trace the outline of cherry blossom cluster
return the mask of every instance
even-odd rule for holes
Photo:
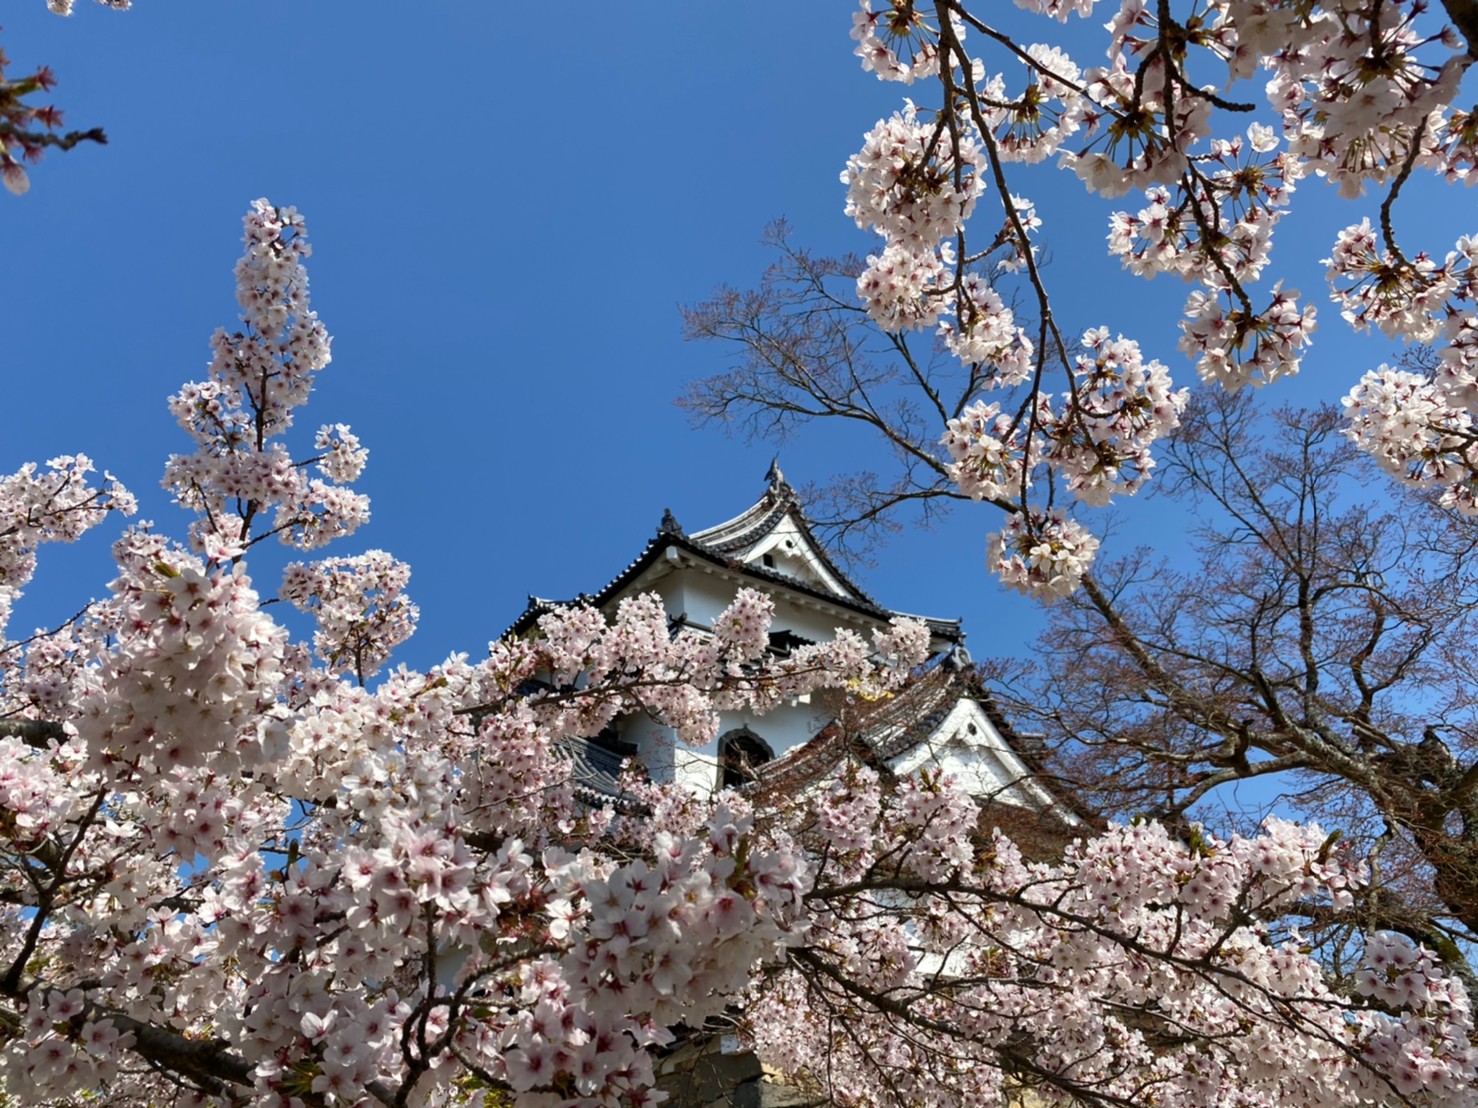
[[[1008,92],[1004,75],[992,75],[980,91],[984,116],[994,133],[999,157],[1005,161],[1039,163],[1058,152],[1064,142],[1081,129],[1086,119],[1081,85],[1082,71],[1060,47],[1031,43],[1018,59],[1026,67],[1026,86],[1015,98]]]
[[[765,666],[763,680],[751,680],[754,667],[767,648],[772,602],[753,590],[741,588],[732,604],[715,619],[712,634],[689,628],[673,636],[668,629],[668,614],[656,595],[627,598],[620,603],[612,626],[597,610],[579,606],[540,617],[540,639],[531,646],[527,664],[549,675],[558,690],[584,683],[610,681],[629,690],[643,710],[671,722],[682,740],[699,746],[717,737],[720,712],[747,707],[764,711],[818,687],[888,688],[900,682],[928,654],[928,630],[917,620],[896,619],[886,631],[875,631],[871,645],[853,632],[839,630],[833,641],[802,646]],[[570,720],[554,725],[571,733],[596,733],[624,707],[617,698],[580,697],[569,708]]]
[[[1451,348],[1437,376],[1394,369],[1384,364],[1367,374],[1344,400],[1349,437],[1389,472],[1410,486],[1441,489],[1441,502],[1468,515],[1478,514],[1478,431],[1473,422],[1478,403],[1478,383],[1469,356],[1457,357],[1457,348]],[[1472,352],[1478,345],[1471,340],[1464,353]]]
[[[1343,230],[1327,263],[1335,298],[1343,305],[1345,318],[1358,328],[1376,327],[1390,337],[1433,345],[1437,357],[1427,371],[1396,370],[1384,364],[1367,373],[1343,401],[1349,421],[1347,436],[1393,475],[1409,485],[1438,489],[1444,504],[1468,514],[1478,514],[1478,438],[1473,429],[1478,410],[1478,275],[1474,264],[1478,241],[1464,235],[1441,264],[1421,253],[1408,259],[1380,244],[1367,222]]]
[[[1207,100],[1193,95],[1167,96],[1165,80],[1142,79],[1122,53],[1114,55],[1111,66],[1091,68],[1082,74],[1083,97],[1070,112],[1087,141],[1080,151],[1062,150],[1058,164],[1074,173],[1090,191],[1111,199],[1182,176],[1190,165],[1188,149],[1210,134],[1211,108]]]
[[[898,864],[927,882],[943,883],[956,874],[971,867],[975,856],[973,837],[979,821],[978,804],[938,770],[925,770],[900,782],[894,800],[895,818],[911,833],[903,840],[897,853]]]
[[[1066,516],[1059,509],[1033,510],[1011,514],[1002,530],[991,535],[987,541],[987,563],[1004,584],[1018,591],[1049,600],[1070,595],[1080,586],[1083,575],[1090,569],[1100,541],[1080,523]]]
[[[769,647],[768,630],[774,616],[774,604],[772,599],[754,590],[746,589],[741,591],[713,626],[713,634],[716,645],[736,662],[752,662],[761,658]]]
[[[941,442],[950,456],[949,475],[973,499],[1012,500],[1031,486],[1031,471],[1043,461],[1057,471],[1078,500],[1095,505],[1105,504],[1115,493],[1131,494],[1143,484],[1153,466],[1150,444],[1177,426],[1188,396],[1185,390],[1173,390],[1167,369],[1157,361],[1144,362],[1138,344],[1121,336],[1111,341],[1104,327],[1085,332],[1080,343],[1086,352],[1075,359],[1075,391],[1061,397],[1061,415],[1041,396],[1032,414],[1007,415],[998,402],[975,401],[949,423]]]
[[[962,278],[959,285],[961,295],[955,301],[955,318],[944,317],[939,320],[938,332],[948,349],[963,363],[976,368],[982,387],[997,388],[1018,385],[1030,378],[1034,364],[1034,345],[1023,329],[1016,324],[1014,313],[980,273],[972,271]],[[1015,265],[1007,258],[998,264],[1002,266]]]
[[[985,153],[970,134],[950,136],[938,122],[923,121],[911,103],[904,111],[876,124],[859,153],[850,158],[841,179],[848,187],[847,211],[862,228],[876,231],[885,239],[882,254],[872,255],[857,282],[857,292],[872,319],[885,331],[896,332],[936,327],[953,353],[967,364],[976,364],[1001,384],[1017,384],[1031,373],[1032,343],[1015,323],[1013,313],[978,272],[952,272],[957,262],[952,240],[969,217],[984,186]],[[1029,201],[1011,196],[1017,219],[1029,230],[1039,222]],[[1028,249],[1013,231],[1002,236],[1015,252],[1001,263],[1014,268],[1015,257]],[[912,9],[895,9],[895,16],[913,18]]]
[[[1201,285],[1188,297],[1181,349],[1196,359],[1200,378],[1233,391],[1247,384],[1259,385],[1296,372],[1315,323],[1315,308],[1298,304],[1298,294],[1275,285],[1269,306],[1257,314],[1236,290],[1260,277],[1270,257],[1273,230],[1287,207],[1305,166],[1287,152],[1277,153],[1278,139],[1272,129],[1254,122],[1243,135],[1208,140],[1209,152],[1196,158],[1195,191],[1156,186],[1146,190],[1147,206],[1134,214],[1122,210],[1112,215],[1108,246],[1128,270],[1147,279],[1165,271]]]
[[[1325,259],[1332,297],[1341,307],[1343,316],[1356,330],[1379,329],[1385,336],[1423,344],[1454,340],[1465,316],[1471,316],[1478,298],[1478,274],[1473,266],[1478,243],[1464,235],[1442,263],[1423,253],[1408,259],[1381,245],[1368,219],[1340,231],[1330,259]]]
[[[1107,63],[1085,68],[1059,43],[1021,40],[990,10],[940,4],[927,21],[918,4],[862,2],[852,24],[864,70],[915,87],[904,112],[875,128],[845,174],[848,214],[885,238],[858,283],[858,295],[873,321],[890,333],[935,327],[946,348],[972,369],[974,387],[1028,386],[1032,395],[992,406],[976,401],[952,420],[945,439],[952,474],[967,494],[1016,512],[1043,486],[1030,473],[1043,460],[1060,468],[1078,498],[1094,504],[1137,489],[1152,468],[1151,439],[1117,431],[1106,445],[1087,420],[1064,414],[1054,448],[1035,437],[1054,422],[1043,402],[1053,361],[1076,373],[1030,239],[1041,221],[1004,187],[1010,164],[1054,161],[1103,198],[1143,190],[1144,204],[1108,216],[1108,249],[1137,277],[1171,273],[1190,283],[1179,343],[1205,381],[1233,391],[1295,374],[1309,350],[1317,312],[1274,271],[1273,235],[1303,182],[1320,177],[1351,198],[1372,187],[1388,190],[1378,234],[1368,219],[1341,232],[1327,267],[1333,298],[1349,324],[1407,341],[1451,345],[1465,330],[1474,302],[1468,239],[1445,258],[1402,251],[1395,239],[1390,205],[1413,172],[1432,172],[1449,181],[1471,181],[1478,135],[1470,113],[1451,107],[1471,58],[1458,34],[1425,16],[1423,0],[1282,3],[1278,0],[1216,0],[1187,8],[1123,0],[1107,23]],[[1353,396],[1351,438],[1409,481],[1441,488],[1451,504],[1471,502],[1469,361],[1458,346],[1424,389],[1383,369],[1368,376]],[[1008,272],[1023,280],[1043,330],[1034,344],[989,279]],[[972,250],[965,240],[986,173],[1002,183],[999,212]],[[942,163],[928,190],[899,186],[921,161],[919,148],[971,159],[968,168]],[[1058,21],[1093,12],[1092,0],[1021,0],[1017,6]],[[1380,415],[1414,396],[1424,414],[1420,433]],[[1240,95],[1262,69],[1267,79],[1260,95],[1270,114],[1247,124],[1257,98]],[[940,187],[945,181],[974,189],[967,199]],[[917,92],[936,79],[937,108]],[[999,251],[995,271],[981,267]]]
[[[930,76],[937,72],[938,52],[936,37],[915,6],[887,3],[886,11],[874,12],[871,0],[862,0],[860,11],[854,13],[851,36],[857,43],[854,53],[860,58],[864,70],[875,72],[880,79],[912,84],[914,80]],[[909,57],[904,61],[899,49]]]
[[[1317,9],[1302,19],[1282,17],[1288,36],[1263,64],[1274,74],[1267,87],[1268,100],[1281,111],[1290,152],[1339,185],[1342,195],[1356,197],[1368,183],[1383,184],[1398,174],[1411,146],[1423,144],[1426,130],[1439,135],[1445,126],[1442,112],[1455,95],[1467,62],[1460,49],[1460,40],[1449,29],[1429,37],[1416,27],[1422,4],[1348,5],[1341,10]]]
[[[235,557],[270,533],[301,549],[312,549],[354,531],[369,518],[368,498],[346,487],[361,473],[368,453],[344,424],[325,426],[317,433],[315,462],[323,477],[311,477],[278,438],[291,428],[295,411],[307,401],[315,375],[330,362],[330,337],[309,305],[307,272],[302,263],[311,253],[305,224],[296,211],[257,200],[244,219],[245,251],[235,270],[243,330],[216,332],[211,341],[213,355],[207,381],[187,383],[170,401],[171,412],[197,443],[195,453],[171,457],[163,482],[181,504],[200,514],[191,536],[197,549],[216,559]],[[257,521],[270,522],[265,532],[253,530]]]
[[[1309,345],[1317,311],[1311,306],[1300,306],[1298,292],[1274,285],[1269,306],[1258,314],[1230,304],[1228,294],[1193,291],[1188,298],[1179,349],[1197,358],[1197,371],[1203,380],[1233,392],[1247,385],[1260,386],[1298,371],[1303,349]]]
[[[18,738],[0,738],[0,811],[4,811],[10,837],[15,843],[37,845],[60,828],[74,815],[72,793],[68,786],[67,775],[51,765],[34,766],[32,749]]]
[[[945,142],[944,129],[937,123],[920,119],[917,109],[911,106],[876,124],[866,136],[862,150],[850,158],[840,180],[848,187],[846,210],[860,228],[877,231],[891,245],[916,254],[935,250],[941,240],[952,236],[971,213],[983,189],[984,154],[975,142],[962,142],[957,149]]]
[[[1091,15],[1096,0],[1016,0],[1018,7],[1053,17],[1060,22],[1065,22],[1071,13],[1084,18]]]
[[[665,1028],[719,1014],[728,998],[743,992],[756,961],[773,958],[782,946],[799,941],[801,934],[796,928],[806,885],[803,866],[786,853],[749,850],[752,817],[732,815],[721,802],[706,827],[706,835],[680,840],[664,832],[655,836],[653,862],[635,861],[616,868],[603,877],[586,876],[577,888],[592,915],[583,946],[572,947],[563,965],[576,995],[588,1008],[599,1009],[634,990],[654,996],[647,1004],[656,1026]]]
[[[1063,415],[1043,422],[1042,433],[1051,443],[1043,458],[1062,477],[1077,500],[1100,507],[1117,494],[1132,495],[1146,482],[1153,467],[1152,444],[1177,426],[1188,397],[1186,389],[1174,390],[1167,368],[1156,360],[1145,361],[1137,343],[1120,335],[1110,341],[1106,327],[1085,331],[1080,344],[1085,352],[1075,359],[1073,393],[1062,397]]]
[[[826,865],[842,880],[854,880],[884,864],[905,867],[908,872],[932,882],[943,882],[962,868],[968,869],[974,857],[972,841],[979,815],[976,804],[936,769],[902,780],[891,793],[883,790],[878,773],[867,766],[847,766],[832,783],[809,800],[800,824],[806,828],[808,841],[827,859]]]
[[[378,671],[395,647],[412,637],[420,610],[404,593],[411,567],[378,549],[354,557],[324,559],[314,563],[291,563],[284,571],[280,595],[301,610],[313,612],[317,626],[314,637],[314,652],[332,671],[352,673],[361,679]]]
[[[1074,392],[1062,395],[1060,413],[1039,393],[1033,411],[1007,415],[998,402],[975,401],[949,422],[941,443],[951,459],[946,470],[962,492],[977,500],[988,499],[1013,511],[1012,523],[991,541],[989,560],[996,573],[1011,587],[1052,597],[1070,594],[1090,565],[1098,544],[1083,528],[1058,512],[1020,511],[1013,506],[1026,501],[1036,467],[1047,465],[1079,502],[1100,507],[1117,494],[1133,494],[1145,483],[1154,465],[1150,445],[1177,426],[1187,400],[1187,391],[1173,389],[1167,369],[1157,361],[1145,361],[1137,343],[1120,336],[1110,341],[1106,327],[1085,332],[1074,368]]]
[[[94,487],[89,476],[95,470],[92,461],[83,455],[52,458],[43,470],[34,463],[23,465],[18,472],[0,479],[0,636],[4,635],[13,602],[34,574],[37,547],[42,543],[75,541],[87,530],[103,521],[110,510],[129,515],[137,509],[133,496],[110,474],[104,473],[102,487]]]
[[[15,1085],[7,1085],[7,1093],[21,1099],[47,1099],[52,1088],[59,1084],[82,1088],[106,1087],[118,1080],[121,1051],[132,1045],[132,1035],[120,1035],[112,1020],[92,1020],[87,1018],[87,1003],[81,990],[55,990],[33,1000],[23,1027],[26,1035],[37,1042],[38,1056],[32,1069],[22,1075]],[[79,1027],[75,1035],[68,1037],[47,1033],[55,1025]]]
[[[285,634],[258,606],[258,597],[242,567],[209,570],[196,558],[147,531],[131,531],[114,546],[121,576],[113,582],[109,618],[117,622],[117,645],[97,665],[87,668],[74,687],[76,727],[93,765],[101,769],[118,762],[164,775],[176,768],[212,763],[229,765],[256,763],[256,723],[276,700],[282,675]]]
[[[68,16],[72,14],[75,4],[75,0],[47,0],[48,9],[56,14]],[[97,2],[117,10],[129,10],[132,6],[132,0],[97,0]]]
[[[811,815],[811,832],[835,871],[845,879],[858,877],[870,870],[878,857],[875,847],[877,827],[883,804],[876,771],[864,766],[849,766],[815,801]]]
[[[951,458],[949,474],[964,493],[975,499],[1010,500],[1021,495],[1030,482],[1030,475],[1039,458],[1040,437],[1030,434],[1024,419],[1002,412],[999,402],[976,401],[967,407],[959,417],[949,420],[941,442]],[[1042,404],[1039,408],[1039,419],[1050,414]]]
[[[353,1104],[371,1088],[472,1075],[540,1103],[634,1104],[649,1103],[653,1048],[670,1040],[670,1024],[721,1009],[750,982],[756,961],[799,939],[805,864],[795,854],[754,846],[751,817],[687,798],[666,817],[636,821],[635,840],[567,849],[577,813],[555,739],[606,714],[568,711],[569,697],[659,711],[644,687],[690,662],[689,644],[644,636],[650,604],[633,605],[586,653],[610,658],[617,671],[573,693],[527,691],[530,679],[591,628],[583,609],[545,617],[556,648],[507,643],[478,666],[456,658],[426,676],[399,671],[372,693],[322,671],[304,672],[265,618],[253,627],[232,616],[251,597],[238,567],[208,577],[197,558],[137,532],[119,550],[131,578],[115,587],[131,636],[118,651],[152,658],[147,676],[110,657],[81,673],[88,714],[75,739],[48,753],[5,739],[1,799],[17,815],[4,825],[7,841],[29,850],[47,836],[80,836],[72,882],[85,883],[104,858],[119,876],[39,938],[80,976],[26,992],[26,1031],[0,1057],[5,1087],[52,1097],[131,1087],[117,1075],[116,1058],[139,1044],[107,1035],[107,1020],[205,1027],[231,1058],[252,1059],[242,1070],[262,1104],[312,1095]],[[721,659],[687,679],[708,687],[692,697],[755,704],[769,675],[755,669],[736,679]],[[864,663],[822,669],[850,648],[774,677],[790,689],[855,680]],[[178,732],[141,726],[144,711],[179,718],[183,699],[198,703],[205,716],[181,721],[208,740],[185,750]],[[742,597],[727,621],[747,644],[766,642],[764,604]],[[880,640],[908,668],[927,646],[927,632],[912,624]],[[49,1008],[63,989],[94,1024],[55,1019]],[[201,647],[189,676],[168,667],[181,642]],[[107,808],[88,810],[87,798],[105,781],[115,781]],[[100,770],[66,775],[61,768],[91,754]],[[91,1043],[113,1054],[108,1068],[87,1063]],[[259,700],[252,720],[231,714],[252,692]],[[152,622],[136,609],[140,592],[162,611]],[[163,914],[149,907],[161,896],[176,904]],[[521,792],[522,812],[498,801]],[[246,678],[230,688],[220,674]]]
[[[1199,829],[1187,843],[1154,823],[1118,828],[1069,848],[1061,863],[1031,862],[998,830],[966,851],[900,849],[892,843],[954,842],[979,813],[945,778],[890,790],[865,771],[802,803],[793,821],[810,829],[821,862],[807,897],[815,913],[805,945],[789,950],[785,970],[762,978],[744,1014],[744,1034],[768,1064],[814,1084],[839,1105],[876,1103],[878,1072],[888,1073],[888,1098],[901,1103],[935,1105],[997,1101],[1009,1072],[1052,1099],[1142,1102],[1149,1087],[1159,1104],[1342,1105],[1384,1102],[1424,1090],[1444,1104],[1477,1104],[1470,999],[1439,970],[1434,955],[1395,935],[1370,935],[1358,989],[1384,1007],[1376,1013],[1329,990],[1317,965],[1291,941],[1278,942],[1263,923],[1294,899],[1324,899],[1333,908],[1346,904],[1365,876],[1321,830],[1271,819],[1255,837],[1220,840]],[[845,830],[859,823],[871,830],[862,838]]]
[[[962,135],[954,142],[939,123],[922,120],[911,103],[905,110],[877,123],[867,135],[862,150],[850,158],[840,180],[848,187],[847,212],[861,228],[877,231],[886,241],[883,253],[869,257],[867,266],[858,280],[858,292],[873,319],[888,332],[932,327],[947,308],[941,288],[946,266],[939,249],[965,223],[984,187],[985,155],[971,135]]]

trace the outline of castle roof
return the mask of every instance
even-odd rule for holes
[[[952,773],[980,800],[1051,818],[1065,828],[1081,829],[1099,818],[1054,776],[1045,771],[1040,741],[1015,732],[998,710],[963,649],[958,647],[890,696],[855,705],[804,744],[757,768],[757,791],[796,794],[834,779],[840,767],[850,761],[866,765],[887,775],[904,776],[930,764]]]
[[[837,567],[815,535],[793,488],[786,481],[777,464],[771,464],[764,492],[755,503],[732,519],[689,535],[683,530],[669,509],[647,546],[599,590],[562,601],[530,595],[525,609],[500,637],[517,636],[531,630],[541,616],[559,608],[582,604],[603,609],[635,586],[653,584],[665,572],[683,565],[729,574],[764,591],[775,593],[776,587],[818,606],[835,608],[872,621],[884,622],[908,614],[883,607]],[[964,641],[960,620],[917,616],[927,625],[939,650]]]
[[[978,680],[965,651],[956,649],[887,698],[854,706],[807,742],[756,768],[756,780],[745,789],[759,795],[797,796],[835,780],[846,763],[864,764],[888,777],[903,777],[929,765],[952,774],[989,810],[996,823],[1007,810],[1020,813],[1032,831],[1064,842],[1102,820],[1044,767],[1040,744],[1013,731]],[[560,741],[561,754],[568,759],[576,794],[591,804],[626,803],[619,781],[621,767],[629,752],[615,750],[596,741],[566,738]]]
[[[797,795],[834,779],[848,762],[865,764],[888,776],[903,777],[931,764],[950,774],[994,811],[1018,813],[1050,837],[1071,836],[1097,819],[1046,773],[1038,743],[1014,732],[996,708],[963,647],[964,636],[959,620],[925,618],[937,653],[935,661],[889,697],[845,706],[840,716],[810,738],[759,767],[750,788],[761,794],[775,790]],[[903,614],[886,608],[855,583],[831,558],[811,527],[798,496],[773,463],[760,498],[733,518],[689,534],[668,510],[647,545],[600,589],[564,602],[534,597],[503,636],[525,634],[548,612],[576,603],[606,609],[633,592],[661,588],[669,573],[690,572],[721,577],[734,587],[747,585],[821,612],[855,628],[881,624]],[[576,791],[589,804],[622,803],[619,779],[622,761],[637,750],[606,738],[561,740]],[[673,626],[697,626],[683,614],[671,613]],[[786,629],[771,637],[775,648],[784,649]]]

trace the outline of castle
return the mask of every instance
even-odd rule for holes
[[[724,716],[717,740],[698,750],[678,742],[670,729],[645,716],[626,717],[597,738],[570,742],[565,746],[577,784],[593,800],[617,795],[621,763],[633,758],[654,781],[681,783],[699,792],[757,784],[792,787],[823,778],[843,757],[857,757],[882,772],[903,776],[926,766],[940,766],[990,806],[1070,834],[1084,819],[1042,777],[1038,754],[1029,738],[1013,734],[975,678],[959,620],[923,618],[931,634],[932,662],[894,697],[840,717],[825,705],[803,697],[760,716],[734,712]],[[770,651],[781,656],[799,645],[827,640],[844,628],[865,638],[900,614],[870,597],[835,564],[813,533],[798,496],[775,464],[770,467],[760,499],[732,519],[688,534],[668,511],[645,548],[599,590],[560,602],[530,595],[527,606],[505,635],[532,633],[540,616],[562,605],[585,603],[612,614],[623,598],[652,592],[661,596],[672,629],[707,630],[743,586],[768,594],[775,606]]]
[[[672,730],[645,716],[627,716],[595,738],[562,742],[578,790],[592,805],[620,801],[622,764],[634,759],[653,780],[680,783],[705,795],[726,787],[795,795],[829,780],[847,760],[858,760],[888,777],[936,766],[963,783],[985,809],[984,822],[1000,825],[1036,854],[1053,855],[1093,822],[1093,816],[1043,774],[1038,745],[1013,731],[995,708],[964,648],[965,635],[958,620],[926,618],[933,658],[902,688],[887,699],[851,704],[803,697],[760,716],[733,712],[723,716],[717,739],[697,750],[678,742]],[[836,565],[814,535],[799,498],[776,465],[771,466],[761,498],[734,518],[689,534],[668,511],[645,548],[599,590],[561,601],[533,597],[505,635],[535,634],[540,615],[569,604],[587,604],[612,615],[623,598],[656,592],[662,599],[670,629],[708,631],[742,586],[761,591],[775,603],[769,650],[779,657],[801,645],[829,640],[842,628],[864,637],[901,614],[871,598]],[[660,1066],[660,1084],[676,1108],[783,1108],[809,1102],[779,1074],[769,1071],[733,1037],[706,1027],[684,1030]]]

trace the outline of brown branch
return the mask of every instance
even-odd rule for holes
[[[1442,0],[1444,9],[1468,44],[1468,57],[1478,60],[1478,0]]]
[[[67,736],[63,724],[54,721],[21,719],[0,719],[0,738],[19,738],[29,746],[39,750],[48,750],[51,742],[64,742]]]
[[[0,140],[11,140],[23,148],[35,149],[49,147],[68,151],[83,142],[94,142],[105,146],[108,141],[102,128],[93,128],[83,131],[73,131],[62,134],[19,130],[8,124],[0,124]]]

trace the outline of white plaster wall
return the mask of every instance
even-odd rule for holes
[[[685,747],[675,750],[675,780],[700,796],[706,797],[716,791],[720,779],[718,763],[714,756]]]
[[[763,555],[769,554],[775,562],[774,569],[791,575],[804,582],[841,591],[846,591],[811,554],[810,546],[791,516],[787,513],[769,535],[754,545],[744,556],[745,562],[762,564]]]
[[[672,615],[684,614],[693,623],[708,627],[732,603],[741,582],[726,574],[710,574],[694,568],[685,568],[661,579],[644,591],[659,591],[663,596],[665,609]],[[821,600],[814,605],[771,593],[776,606],[772,630],[789,630],[808,639],[827,641],[833,638],[838,626],[866,635],[872,628],[885,626],[884,621],[844,610],[828,608]]]
[[[627,596],[656,591],[663,597],[664,610],[672,617],[682,616],[699,627],[709,627],[732,602],[741,582],[733,575],[686,565],[676,567],[666,564],[628,591]],[[638,755],[656,782],[681,781],[698,791],[713,790],[719,778],[717,739],[696,750],[678,741],[671,730],[639,717],[632,717],[621,725],[622,737],[638,746]],[[809,740],[830,720],[808,698],[801,698],[762,716],[747,712],[723,714],[718,737],[732,730],[745,727],[763,739],[778,757]],[[884,622],[861,614],[833,609],[772,593],[776,608],[772,631],[786,630],[813,642],[830,642],[843,627],[870,641],[871,630]]]
[[[1057,806],[1054,800],[1005,741],[978,704],[970,700],[961,700],[936,730],[930,741],[919,745],[892,763],[891,768],[900,775],[911,774],[926,766],[937,766],[961,783],[971,795],[998,804],[1005,804],[1033,811],[1043,811]],[[1060,809],[1060,815],[1073,827],[1081,822],[1067,809]]]
[[[712,791],[719,781],[718,750],[723,734],[745,727],[766,742],[777,757],[810,739],[829,720],[809,703],[799,702],[782,706],[765,715],[746,712],[722,713],[718,738],[700,747],[692,747],[682,742],[671,729],[639,716],[626,717],[618,726],[622,739],[637,746],[637,756],[654,781],[665,783],[679,781],[701,792]]]
[[[951,746],[931,752],[926,749],[915,751],[911,757],[901,762],[895,770],[901,775],[912,774],[927,765],[932,769],[936,767],[960,783],[970,795],[989,800],[993,803],[1029,808],[1034,808],[1022,794],[1022,790],[1001,772],[1001,767],[977,749]]]

